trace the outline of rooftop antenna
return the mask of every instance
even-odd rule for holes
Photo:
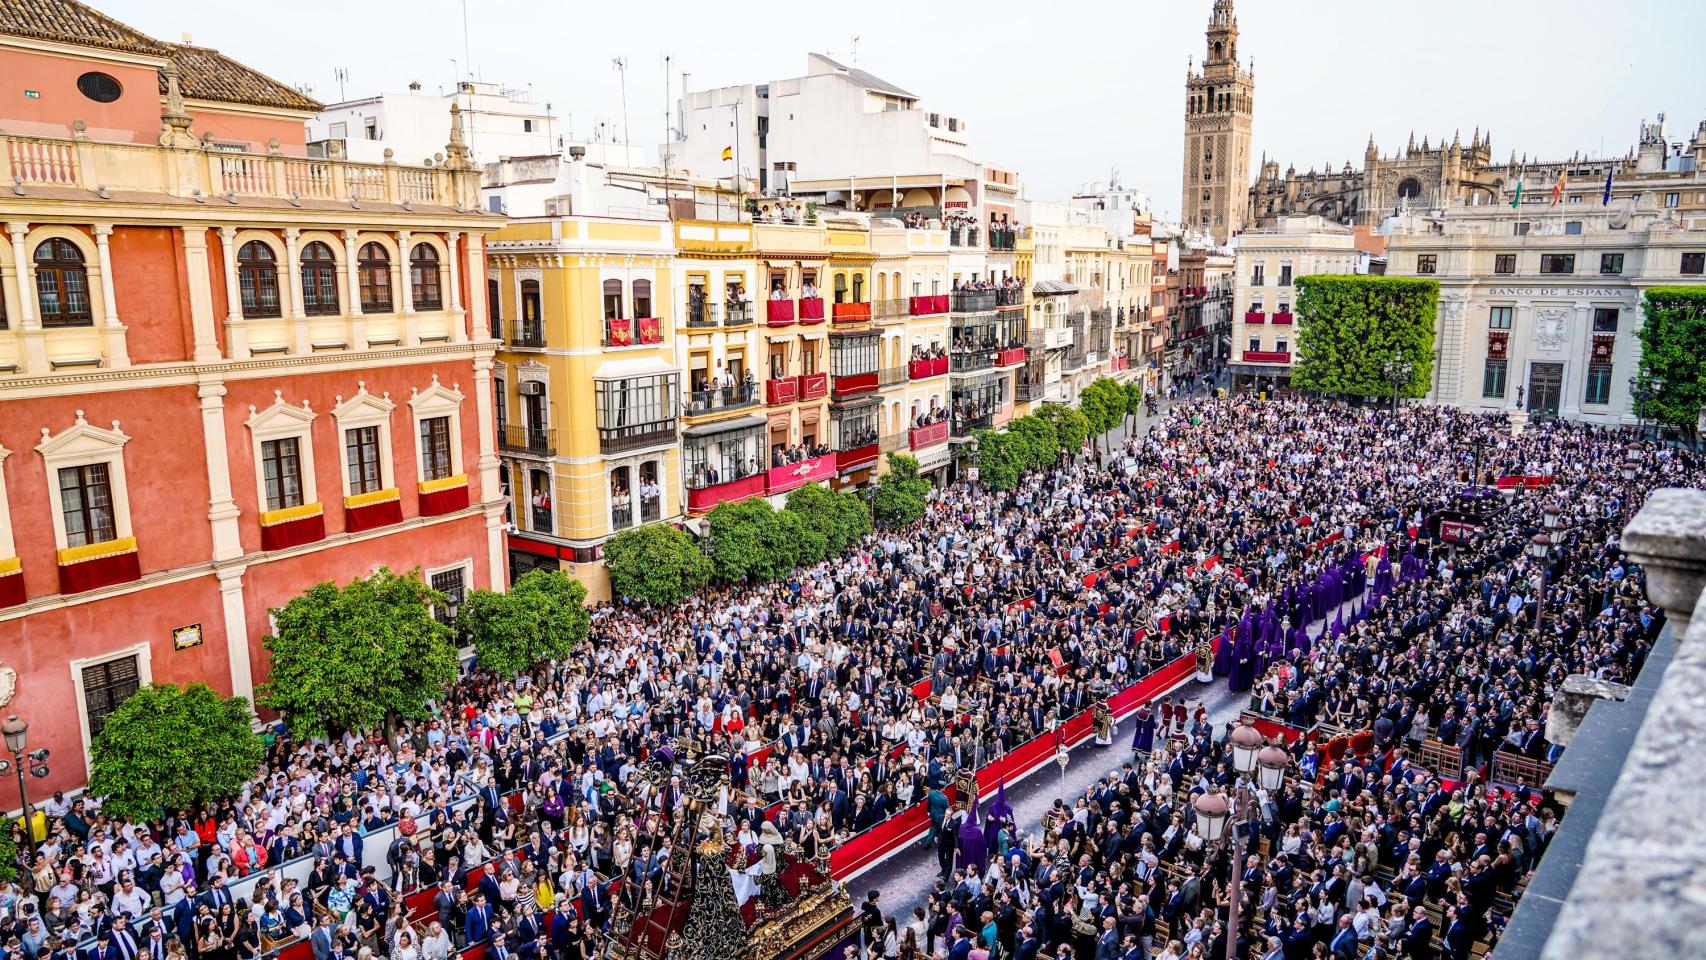
[[[338,67],[334,69],[335,78],[339,85],[339,100],[343,102],[346,98],[345,92],[345,84],[349,78],[349,72],[347,68],[342,67]]]
[[[626,89],[625,85],[626,63],[625,58],[619,56],[612,58],[612,66],[619,73],[621,88],[621,95],[624,121],[623,130],[623,144],[629,143],[628,114],[626,100]]]
[[[851,39],[851,45],[852,49],[851,54],[852,63],[856,68],[858,63],[858,47],[861,37],[855,34]]]
[[[671,169],[673,157],[670,116],[671,84],[671,64],[672,58],[670,54],[663,54],[666,92],[664,113],[665,125],[665,134],[663,150],[664,180],[665,191],[664,198],[667,217],[671,199]]]
[[[468,16],[467,9],[467,0],[461,0],[464,41],[464,55],[463,62],[470,63],[470,69],[472,69],[472,65],[470,49]]]

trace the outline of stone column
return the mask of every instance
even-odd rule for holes
[[[451,342],[462,343],[468,340],[467,324],[461,302],[460,285],[461,273],[458,254],[461,236],[460,232],[452,231],[446,235],[448,271],[448,298],[449,330]]]
[[[236,230],[231,227],[220,227],[219,232],[221,245],[227,304],[226,330],[229,355],[234,359],[243,359],[248,357],[247,331],[244,327],[240,289],[236,262],[234,241]]]
[[[222,383],[205,381],[198,389],[202,419],[202,428],[209,487],[208,519],[212,527],[213,557],[215,561],[233,559],[243,554],[237,523],[240,512],[234,500],[230,474],[223,399],[227,392]]]
[[[287,336],[291,353],[300,356],[311,352],[311,347],[308,321],[305,309],[305,298],[302,285],[300,254],[301,250],[300,229],[290,226],[284,232],[286,247],[288,275],[280,279],[280,295],[288,294],[290,324]]]
[[[1662,488],[1653,492],[1641,510],[1624,530],[1622,547],[1646,571],[1648,599],[1663,608],[1677,638],[1681,641],[1685,636],[1702,590],[1706,588],[1706,491],[1680,488]]]
[[[213,362],[221,359],[211,291],[212,281],[208,260],[205,229],[191,225],[182,229],[182,241],[185,258],[194,342],[194,360],[200,363]]]
[[[474,339],[487,339],[490,334],[490,319],[487,315],[487,302],[485,292],[485,274],[482,252],[482,237],[476,234],[469,234],[464,245],[465,269],[470,282],[471,293],[466,308],[467,318],[466,322]]]
[[[353,230],[345,230],[342,234],[344,244],[346,268],[345,314],[348,319],[348,345],[350,349],[367,350],[366,330],[360,298],[360,286],[358,265],[357,232]]]
[[[1693,817],[1706,790],[1706,764],[1699,763],[1700,745],[1706,734],[1706,617],[1691,621],[1706,580],[1706,491],[1671,488],[1656,490],[1623,533],[1623,548],[1646,569],[1648,598],[1663,607],[1678,648],[1663,672],[1628,754],[1600,761],[1622,767],[1575,873],[1575,881],[1539,956],[1544,960],[1617,957],[1621,960],[1661,960],[1702,955],[1706,925],[1706,899],[1700,895],[1706,875],[1706,838]]]
[[[400,261],[395,285],[398,290],[398,303],[403,320],[399,337],[401,346],[414,346],[419,344],[419,335],[418,323],[412,299],[412,287],[410,266],[411,232],[407,230],[399,230],[396,235]]]
[[[233,695],[249,698],[252,706],[254,696],[250,651],[247,632],[246,607],[243,591],[243,576],[245,569],[242,565],[217,569],[216,574],[219,581],[223,625],[227,643],[227,654]]]
[[[8,222],[6,226],[12,246],[20,311],[19,328],[23,337],[23,353],[20,366],[23,373],[46,373],[49,369],[46,353],[45,335],[39,318],[34,265],[27,252],[25,241],[29,226],[27,222]]]
[[[116,302],[109,242],[113,229],[111,224],[95,224],[93,230],[97,247],[104,312],[102,327],[102,338],[106,362],[109,367],[124,368],[130,365],[125,334],[126,330],[120,319]]]

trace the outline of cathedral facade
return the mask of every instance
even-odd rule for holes
[[[1249,189],[1245,223],[1251,226],[1270,227],[1287,215],[1319,215],[1330,221],[1350,225],[1375,224],[1405,207],[1416,210],[1443,209],[1458,200],[1470,205],[1498,202],[1511,169],[1509,164],[1492,161],[1490,133],[1484,138],[1477,129],[1467,147],[1455,133],[1450,144],[1431,145],[1426,136],[1418,148],[1413,135],[1402,152],[1383,156],[1370,136],[1361,171],[1346,162],[1336,171],[1331,164],[1301,174],[1289,166],[1282,174],[1278,162],[1264,158],[1257,180]]]
[[[1206,48],[1201,72],[1188,68],[1183,177],[1182,222],[1187,231],[1207,233],[1223,244],[1245,226],[1247,211],[1246,192],[1249,179],[1254,81],[1252,71],[1240,69],[1237,58],[1238,27],[1231,0],[1216,0],[1206,34]]]

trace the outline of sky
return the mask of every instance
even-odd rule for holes
[[[193,0],[90,0],[97,8],[161,39],[213,47],[329,103],[340,99],[336,70],[346,69],[345,97],[404,90],[411,79],[447,91],[463,74],[531,91],[582,138],[601,120],[622,127],[622,80],[611,59],[626,61],[626,105],[634,143],[656,144],[665,138],[667,71],[675,98],[687,72],[693,89],[798,77],[810,50],[853,63],[858,66],[920,96],[924,108],[966,119],[978,158],[1018,172],[1032,200],[1059,200],[1117,170],[1121,185],[1146,191],[1162,219],[1178,216],[1186,58],[1201,59],[1212,0],[906,2],[718,4],[655,0],[640,7],[604,2],[527,3],[453,0],[292,0],[288,10]],[[1623,153],[1634,144],[1640,121],[1666,112],[1672,140],[1686,140],[1706,116],[1706,4],[1696,0],[1552,0],[1543,7],[1458,0],[1400,4],[1384,0],[1238,0],[1241,56],[1254,59],[1256,86],[1251,176],[1264,153],[1303,172],[1323,164],[1360,166],[1370,133],[1383,152],[1401,150],[1413,130],[1418,142],[1492,130],[1494,157]]]

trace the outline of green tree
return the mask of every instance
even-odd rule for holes
[[[920,475],[920,465],[917,459],[908,454],[892,451],[887,456],[889,470],[880,477],[874,492],[871,507],[876,521],[887,526],[899,526],[915,522],[923,517],[926,511],[930,483]]]
[[[1131,380],[1124,383],[1123,387],[1126,393],[1126,410],[1127,416],[1132,422],[1132,426],[1135,427],[1137,418],[1144,408],[1146,401],[1145,388],[1140,380]]]
[[[590,617],[585,605],[587,591],[583,584],[558,570],[536,569],[522,575],[507,593],[473,590],[458,615],[457,626],[475,644],[478,666],[505,676],[515,676],[540,662],[562,660],[589,635]]]
[[[835,493],[834,509],[836,536],[834,540],[834,554],[840,554],[862,541],[873,530],[873,517],[871,505],[865,496],[852,490]]]
[[[18,847],[13,835],[14,826],[21,830],[28,830],[30,826],[20,820],[0,814],[0,883],[5,883],[15,878],[18,873],[17,863]]]
[[[1012,489],[1018,482],[1025,465],[1025,454],[1020,441],[1004,433],[991,429],[979,429],[975,434],[978,450],[978,462],[980,481],[991,490],[1002,491]]]
[[[1029,469],[1043,469],[1053,465],[1057,459],[1060,446],[1054,423],[1047,419],[1034,415],[1029,415],[1016,419],[1008,424],[1008,434],[1018,439],[1025,458],[1025,466]]]
[[[611,537],[604,545],[604,559],[611,578],[612,591],[615,595],[644,601],[661,606],[670,606],[681,602],[704,588],[713,573],[711,561],[693,538],[682,530],[666,524],[649,524],[622,531]]]
[[[846,546],[835,526],[836,494],[821,484],[811,483],[794,490],[788,494],[785,509],[802,520],[804,529],[797,553],[800,563],[810,565],[840,553]]]
[[[402,575],[383,568],[367,578],[357,578],[342,588],[329,581],[315,585],[273,612],[276,633],[262,639],[271,659],[271,676],[258,690],[261,703],[284,714],[293,732],[305,737],[384,729],[391,736],[400,719],[424,719],[430,715],[429,702],[443,695],[457,675],[457,656],[450,630],[433,617],[430,606],[446,599],[419,580],[417,571]]]
[[[208,806],[232,795],[256,774],[264,756],[263,739],[251,729],[252,711],[247,697],[223,697],[204,683],[196,682],[183,689],[171,684],[148,684],[124,701],[106,720],[90,746],[89,792],[102,799],[102,810],[110,815],[148,821],[174,809]]]
[[[712,562],[716,577],[729,583],[745,580],[765,581],[779,579],[792,571],[799,563],[803,525],[797,526],[798,516],[787,514],[792,520],[785,519],[763,499],[754,498],[734,503],[721,503],[707,515]]]
[[[1059,445],[1071,455],[1076,457],[1091,429],[1088,419],[1079,410],[1059,404],[1044,404],[1036,411],[1036,415],[1046,418],[1054,425]]]
[[[1369,276],[1314,275],[1297,278],[1295,310],[1297,315],[1296,356],[1290,379],[1294,388],[1321,393],[1381,397],[1391,396],[1393,388],[1383,369],[1396,353],[1411,363],[1411,379],[1399,388],[1399,397],[1424,396],[1432,379],[1438,284],[1434,280]]]
[[[1109,431],[1118,425],[1125,416],[1127,399],[1124,388],[1111,378],[1104,377],[1092,382],[1080,395],[1080,410],[1089,423],[1091,435],[1099,440]]]
[[[1642,347],[1637,388],[1652,391],[1652,397],[1639,405],[1638,416],[1678,428],[1694,442],[1698,442],[1700,421],[1706,401],[1706,287],[1651,287],[1645,294],[1644,320],[1637,333]]]

